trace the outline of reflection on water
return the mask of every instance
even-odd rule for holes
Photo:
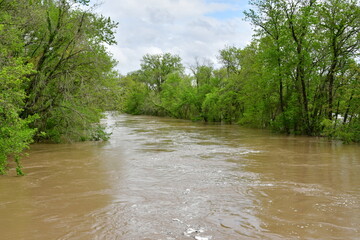
[[[35,144],[29,152],[31,156],[23,161],[27,177],[0,176],[0,239],[204,239],[357,239],[360,234],[360,145],[343,145],[337,142],[329,142],[323,139],[274,135],[265,131],[245,129],[236,126],[196,123],[164,118],[120,115],[110,116],[106,121],[114,134],[108,143],[80,143],[69,145]]]

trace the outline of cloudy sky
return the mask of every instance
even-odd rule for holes
[[[244,16],[243,11],[249,9],[248,0],[93,0],[92,3],[101,4],[94,10],[103,15],[108,16],[119,23],[116,35],[117,42],[117,46],[111,46],[109,50],[118,62],[118,69],[122,75],[140,68],[140,60],[146,53],[155,54],[168,52],[179,55],[183,60],[183,65],[188,66],[194,63],[197,57],[201,63],[204,59],[212,61],[217,66],[217,58],[219,50],[227,46],[232,46],[243,47],[250,42],[252,33],[251,27],[249,23],[243,20]]]

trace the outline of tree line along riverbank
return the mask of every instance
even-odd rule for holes
[[[114,35],[117,24],[108,17],[96,14],[89,5],[89,0],[19,0],[13,1],[5,0],[0,3],[0,174],[6,173],[9,158],[15,160],[18,174],[22,174],[20,159],[22,152],[34,141],[66,142],[70,141],[105,140],[109,137],[99,122],[105,110],[119,110],[127,113],[166,116],[201,121],[234,123],[259,128],[269,128],[278,132],[335,138],[348,142],[360,142],[360,65],[358,60],[360,40],[360,9],[358,0],[293,1],[271,0],[263,1],[251,1],[251,9],[245,12],[246,19],[254,25],[255,33],[252,42],[245,47],[227,46],[219,51],[218,58],[221,67],[215,68],[213,63],[198,57],[186,72],[180,56],[169,53],[143,56],[140,69],[122,76],[115,70],[116,62],[104,46],[116,44]]]
[[[222,66],[216,69],[209,61],[197,60],[190,68],[191,74],[184,74],[184,67],[179,56],[167,53],[158,55],[145,55],[142,59],[141,69],[121,78],[122,90],[124,94],[123,108],[125,112],[133,114],[148,114],[196,120],[235,123],[260,128],[270,128],[278,132],[316,136],[324,136],[341,139],[347,142],[360,141],[360,84],[360,66],[357,58],[359,53],[360,14],[358,1],[340,1],[336,0],[318,1],[313,0],[301,1],[251,1],[253,8],[244,13],[255,29],[255,34],[251,43],[243,48],[228,46],[219,51],[218,59]]]

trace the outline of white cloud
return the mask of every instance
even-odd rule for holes
[[[102,0],[103,2],[95,11],[103,15],[111,17],[115,21],[119,22],[116,37],[118,45],[109,47],[109,51],[113,54],[114,58],[119,62],[118,68],[122,74],[139,69],[141,58],[148,53],[152,54],[168,52],[179,55],[183,60],[184,65],[194,63],[195,57],[209,59],[216,63],[217,59],[218,51],[228,45],[234,45],[239,47],[243,47],[250,42],[252,33],[251,28],[249,23],[242,20],[242,12],[240,2],[245,9],[248,0],[241,0],[237,1],[229,0],[139,0]],[[223,17],[226,11],[232,11],[231,17]],[[222,12],[221,17],[216,17],[216,12]],[[238,11],[238,15],[232,16]]]

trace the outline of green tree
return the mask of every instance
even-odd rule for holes
[[[107,18],[95,14],[78,6],[90,4],[88,0],[49,0],[45,1],[37,0],[19,0],[13,1],[5,0],[0,2],[0,171],[1,175],[6,172],[8,158],[15,159],[18,174],[22,174],[20,162],[21,152],[29,146],[37,129],[46,133],[46,138],[53,141],[99,139],[106,139],[107,135],[98,124],[104,110],[114,108],[109,100],[118,101],[118,75],[113,69],[115,62],[105,48],[104,44],[114,44],[114,28],[118,25]],[[37,138],[43,138],[45,134],[38,134]]]
[[[327,118],[330,123],[337,120],[338,115],[345,115],[342,103],[350,99],[351,104],[356,102],[346,93],[350,93],[350,96],[355,96],[348,90],[349,82],[354,82],[355,74],[349,74],[348,69],[358,53],[359,45],[359,8],[358,1],[349,0],[345,1],[330,0],[322,1],[308,0],[304,1],[296,0],[292,1],[274,0],[255,0],[251,2],[255,9],[249,11],[245,14],[257,29],[256,41],[260,42],[257,57],[261,58],[265,66],[258,66],[262,79],[261,83],[272,87],[263,89],[274,89],[276,80],[278,95],[274,94],[266,96],[267,101],[272,102],[276,96],[274,106],[279,105],[279,111],[274,111],[268,116],[273,127],[286,132],[290,131],[312,135],[320,135],[323,129],[323,121]]]
[[[269,69],[268,75],[269,73],[272,79],[277,82],[278,88],[273,90],[278,92],[280,116],[282,123],[282,130],[287,133],[289,133],[289,119],[287,119],[285,98],[286,92],[285,92],[287,84],[286,81],[286,60],[289,56],[288,54],[289,50],[287,46],[287,29],[284,12],[282,10],[283,1],[278,1],[251,1],[252,5],[256,7],[257,11],[251,9],[247,12],[245,14],[250,21],[257,27],[256,30],[258,36],[265,37],[267,40],[264,46],[265,53],[267,56],[264,60],[266,61],[266,65]]]
[[[30,81],[26,87],[26,92],[28,96],[22,117],[27,117],[36,113],[40,117],[33,125],[40,130],[47,133],[46,137],[53,141],[74,141],[91,139],[94,134],[100,129],[95,124],[102,117],[101,113],[104,109],[103,100],[108,96],[114,96],[110,87],[116,85],[117,77],[113,70],[115,63],[105,49],[104,44],[114,44],[114,29],[117,25],[109,19],[72,5],[78,1],[50,0],[48,1],[35,1],[26,5],[32,10],[30,14],[25,14],[27,21],[34,24],[24,26],[25,55],[30,63],[34,65],[36,72],[29,76]],[[87,1],[79,1],[86,4]]]
[[[0,174],[6,173],[7,166],[9,157],[13,158],[16,163],[16,170],[18,175],[24,175],[21,169],[20,158],[22,151],[27,148],[32,141],[32,138],[35,133],[36,129],[29,128],[29,124],[35,119],[32,115],[25,119],[21,119],[19,115],[24,105],[25,93],[23,86],[28,80],[25,76],[31,72],[32,65],[24,66],[22,60],[14,60],[6,66],[2,66],[0,72],[0,149]]]
[[[147,54],[142,58],[141,67],[141,73],[142,81],[148,85],[150,89],[155,90],[160,93],[162,89],[162,84],[165,82],[168,75],[175,72],[183,72],[184,68],[181,62],[181,58],[179,56],[168,53],[162,54],[155,54],[153,55]]]
[[[359,41],[360,27],[360,8],[357,1],[351,1],[330,0],[323,2],[320,6],[319,17],[320,21],[318,30],[323,34],[325,43],[323,48],[320,50],[328,54],[324,58],[326,64],[323,68],[325,73],[323,85],[326,86],[327,92],[327,117],[332,121],[335,110],[336,89],[341,85],[340,78],[342,70],[348,66],[352,59],[356,57],[359,52],[360,40]]]
[[[244,13],[255,27],[254,40],[246,48],[228,47],[220,50],[219,61],[223,66],[219,69],[214,69],[212,65],[196,63],[189,68],[192,72],[191,80],[176,68],[171,73],[162,66],[162,55],[155,56],[145,55],[137,80],[149,87],[144,100],[154,108],[149,113],[185,118],[195,118],[207,121],[237,122],[241,124],[264,128],[270,128],[280,132],[332,137],[350,141],[360,141],[359,124],[359,65],[358,61],[360,38],[360,19],[359,4],[357,0],[326,0],[322,1],[310,0],[251,0],[252,9]]]
[[[137,80],[139,74],[135,73],[131,73],[126,76],[121,78],[120,80],[122,95],[122,99],[121,108],[125,113],[138,115],[140,114],[144,114],[148,111],[145,108],[147,98],[149,94],[148,87],[144,83]]]
[[[229,79],[230,75],[230,74],[234,74],[239,73],[239,72],[241,69],[241,65],[240,61],[241,57],[240,58],[241,53],[241,49],[238,48],[233,46],[229,46],[224,49],[220,50],[220,53],[219,60],[227,70],[227,76]]]
[[[0,4],[0,90],[0,174],[5,174],[7,170],[9,158],[14,160],[16,164],[16,170],[18,175],[23,175],[21,168],[20,159],[22,151],[27,148],[32,141],[32,138],[37,129],[30,129],[29,124],[34,120],[35,116],[30,116],[23,120],[19,115],[23,109],[26,96],[24,86],[28,81],[27,75],[33,73],[32,69],[32,65],[26,65],[21,57],[21,53],[24,46],[22,39],[23,32],[19,26],[23,20],[22,16],[13,14],[19,5],[16,1],[1,1]]]

